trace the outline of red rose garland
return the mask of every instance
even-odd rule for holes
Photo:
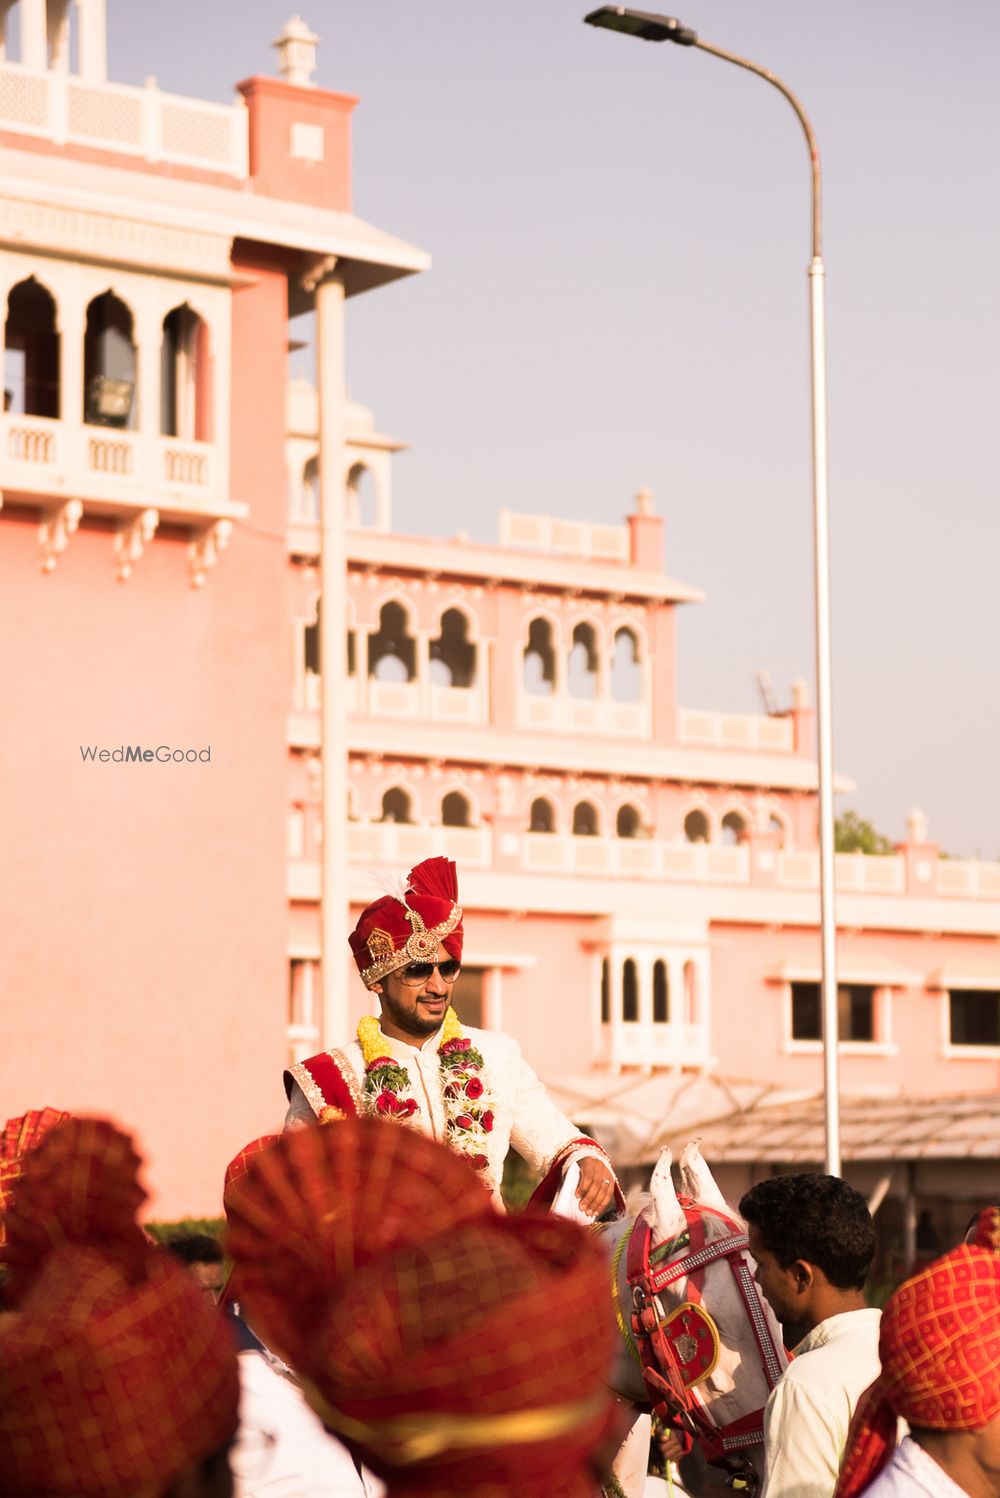
[[[494,1125],[493,1097],[483,1077],[484,1060],[481,1053],[463,1033],[454,1009],[449,1008],[442,1031],[442,1039],[438,1055],[446,1126],[445,1139],[449,1146],[465,1156],[477,1171],[485,1171],[489,1165],[486,1143]],[[359,1022],[357,1034],[366,1065],[364,1088],[364,1109],[370,1115],[407,1123],[416,1114],[418,1107],[407,1068],[381,1050],[384,1038],[375,1016],[366,1016]]]

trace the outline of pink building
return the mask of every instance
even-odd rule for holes
[[[0,1059],[3,1116],[44,1104],[111,1111],[137,1128],[149,1150],[158,1216],[217,1210],[222,1166],[247,1138],[281,1124],[283,1064],[347,1037],[367,1003],[342,941],[358,907],[379,889],[376,875],[443,851],[459,862],[468,939],[457,1005],[468,1020],[511,1030],[576,1119],[601,1130],[626,1165],[699,1125],[731,1191],[762,1167],[820,1160],[816,782],[807,687],[796,684],[787,710],[756,717],[683,707],[676,695],[675,609],[701,596],[665,571],[662,520],[645,492],[620,527],[504,512],[497,546],[400,536],[392,530],[392,454],[400,447],[344,389],[343,300],[424,268],[428,257],[350,213],[350,97],[311,86],[315,37],[293,22],[279,40],[280,79],[251,78],[229,107],[104,82],[101,0],[77,0],[80,73],[68,71],[65,2],[19,0],[21,59],[0,62],[0,272],[5,300],[5,409],[0,418],[3,769],[4,1047]],[[918,812],[894,856],[837,858],[845,1144],[852,1179],[914,1208],[997,1194],[968,1159],[998,1153],[995,1097],[1000,1055],[1000,867],[942,860]],[[288,377],[289,316],[315,308],[319,392]],[[329,803],[348,809],[321,837],[322,742]],[[338,964],[325,986],[319,961],[325,932]],[[330,524],[320,563],[320,515]]]

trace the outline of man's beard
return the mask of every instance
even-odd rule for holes
[[[386,991],[382,995],[382,1003],[391,1021],[400,1029],[412,1035],[427,1038],[437,1033],[442,1026],[450,1007],[446,1006],[439,1019],[421,1014],[419,1008],[412,1011],[403,1009],[396,998]]]

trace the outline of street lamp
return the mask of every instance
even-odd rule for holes
[[[708,43],[675,18],[607,4],[587,14],[585,23],[655,42],[667,41],[701,50],[760,76],[775,87],[790,103],[804,131],[810,157],[812,189],[812,254],[808,271],[810,300],[814,553],[814,593],[815,607],[822,976],[822,1017],[826,1170],[839,1176],[841,1167],[838,1072],[838,1014],[836,978],[831,668],[828,523],[824,268],[821,250],[821,177],[819,152],[812,126],[796,96],[772,72],[749,60]]]

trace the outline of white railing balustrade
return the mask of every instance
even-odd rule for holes
[[[54,419],[35,416],[23,416],[5,415],[3,419],[7,432],[5,448],[7,459],[12,462],[45,467],[56,466],[60,460],[59,447],[60,423]]]
[[[203,442],[187,441],[171,438],[163,442],[163,479],[170,484],[193,488],[203,488],[210,487],[212,480],[211,462],[213,450],[212,445]]]
[[[733,748],[747,748],[787,753],[794,751],[794,725],[791,717],[733,714],[687,709],[680,709],[678,717],[679,742],[686,746]]]
[[[153,85],[141,88],[117,84],[93,83],[59,71],[36,72],[13,62],[0,62],[0,129],[48,138],[58,144],[78,143],[159,161],[202,168],[242,179],[248,176],[248,112],[243,104],[225,105],[164,93]]]

